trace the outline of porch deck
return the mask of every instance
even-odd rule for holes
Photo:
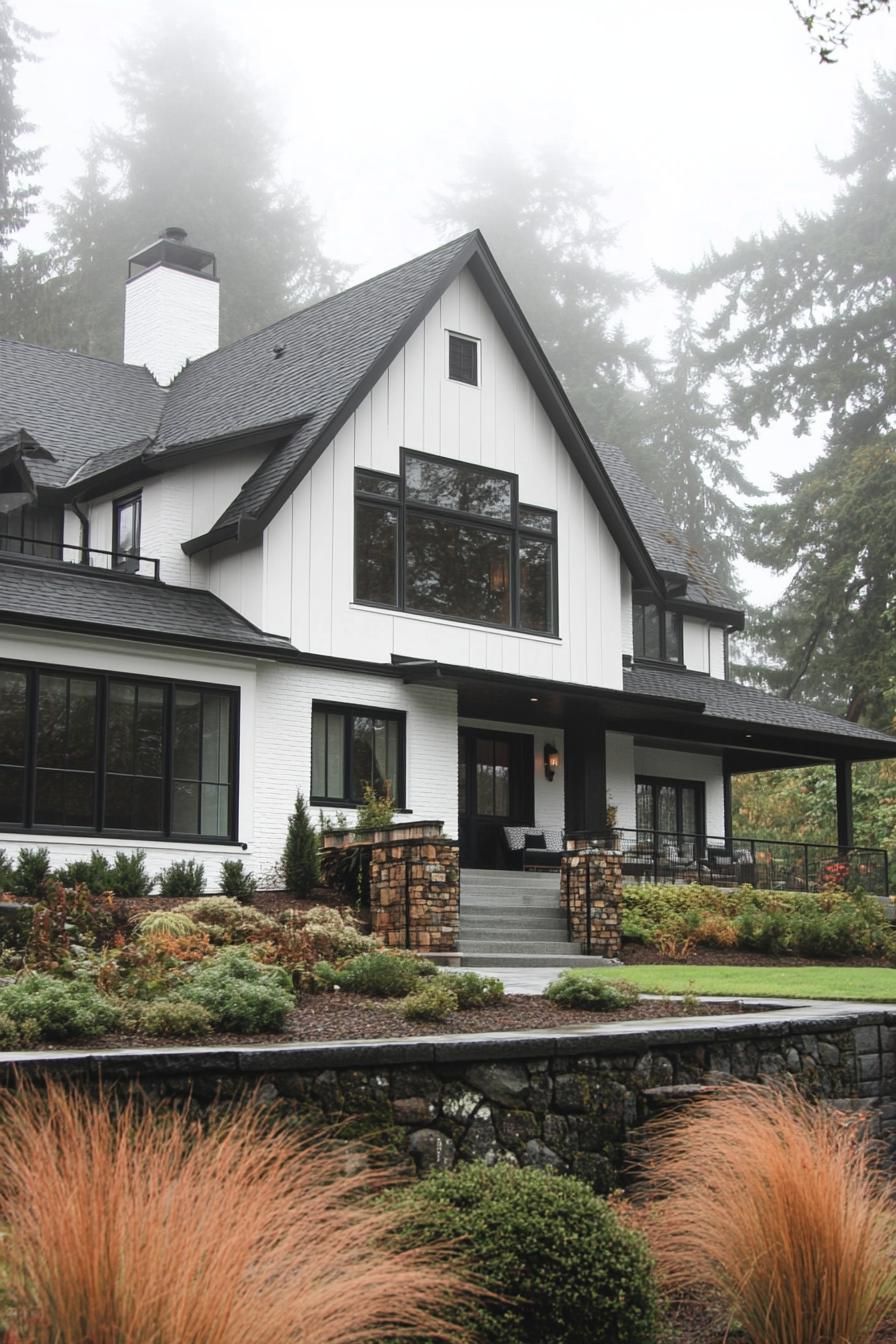
[[[753,837],[728,837],[652,831],[641,829],[614,828],[611,834],[612,846],[623,853],[622,874],[627,881],[645,881],[659,883],[697,883],[724,886],[747,884],[762,890],[819,891],[836,887],[860,887],[884,900],[890,897],[887,851],[862,847],[843,848],[829,844],[795,842]]]

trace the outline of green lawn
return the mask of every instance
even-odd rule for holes
[[[896,1002],[896,969],[844,967],[789,967],[785,965],[772,967],[737,966],[638,965],[624,968],[576,972],[586,976],[598,975],[602,978],[628,980],[647,993],[694,993],[712,995],[832,999]]]

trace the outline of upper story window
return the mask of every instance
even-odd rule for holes
[[[465,383],[472,386],[479,386],[479,340],[449,332],[448,337],[448,376],[451,380]]]
[[[217,841],[233,839],[236,825],[236,753],[238,714],[238,693],[230,689],[69,670],[6,665],[0,665],[0,826],[48,831],[71,830],[162,838],[168,836]]]
[[[137,493],[115,501],[113,505],[113,567],[129,573],[136,573],[139,567],[141,522],[142,508],[141,495]]]
[[[656,603],[637,603],[633,604],[633,650],[635,659],[683,663],[682,618],[680,614],[663,611]]]
[[[518,477],[465,463],[404,451],[401,478],[359,469],[356,473],[355,532],[355,601],[454,620],[553,635],[557,632],[556,567],[556,515],[554,511],[518,503]]]

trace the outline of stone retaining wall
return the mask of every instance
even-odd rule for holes
[[[211,1047],[93,1054],[61,1051],[4,1057],[0,1085],[15,1086],[17,1077],[50,1073],[69,1077],[76,1086],[125,1090],[136,1083],[158,1106],[189,1098],[200,1109],[248,1090],[312,1122],[353,1121],[348,1133],[366,1133],[421,1172],[471,1158],[550,1167],[577,1173],[605,1192],[623,1180],[626,1145],[634,1130],[661,1107],[682,1102],[698,1088],[719,1079],[794,1079],[805,1089],[848,1110],[869,1110],[884,1135],[896,1133],[896,1013],[873,1010],[824,1011],[806,1007],[653,1026],[636,1023],[568,1031],[503,1034],[486,1037],[434,1037],[392,1041],[222,1049]]]
[[[580,942],[584,953],[611,958],[619,958],[622,944],[622,855],[616,851],[578,848],[566,850],[561,857],[561,903],[567,912],[571,940]],[[589,905],[590,909],[590,940],[589,935]]]
[[[370,864],[370,900],[372,929],[386,947],[406,947],[424,954],[456,951],[459,932],[459,850],[456,842],[433,836],[419,839],[386,840],[372,845]]]

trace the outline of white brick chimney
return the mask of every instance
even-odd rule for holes
[[[188,243],[186,231],[170,226],[157,240],[130,257],[125,295],[124,363],[146,366],[161,385],[168,385],[187,362],[215,350],[219,343],[219,287],[214,254]]]

